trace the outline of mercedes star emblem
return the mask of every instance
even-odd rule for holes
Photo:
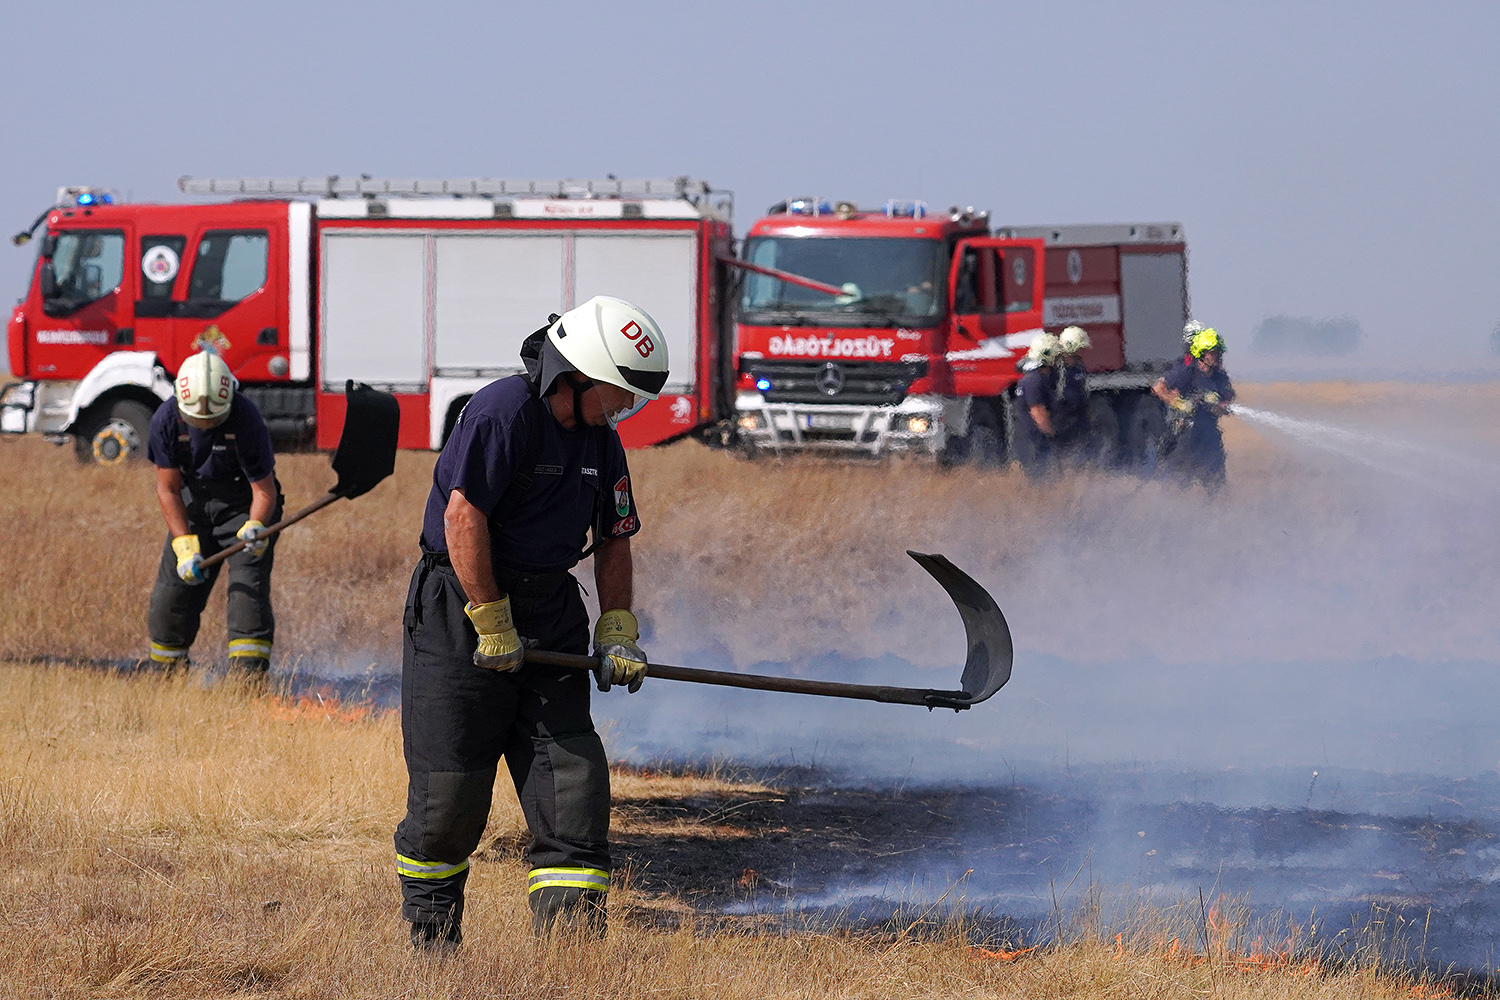
[[[816,383],[819,389],[825,394],[830,396],[838,394],[845,385],[845,374],[840,365],[829,362],[823,367],[817,376]]]

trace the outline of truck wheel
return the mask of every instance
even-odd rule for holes
[[[144,458],[152,411],[143,403],[128,399],[115,401],[104,408],[75,431],[74,440],[77,457],[81,463],[115,466]]]
[[[1126,411],[1121,424],[1121,440],[1125,461],[1137,464],[1147,471],[1155,470],[1161,457],[1162,447],[1167,431],[1167,425],[1164,406],[1155,396],[1148,393],[1140,393]]]
[[[1120,421],[1110,396],[1104,395],[1093,395],[1088,402],[1089,434],[1089,460],[1100,468],[1110,468],[1121,463],[1121,432]]]
[[[981,467],[992,468],[999,466],[1005,458],[1005,436],[995,409],[988,400],[975,399],[972,404],[967,435],[949,437],[938,455],[939,465],[950,467],[966,463]]]

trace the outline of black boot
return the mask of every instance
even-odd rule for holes
[[[606,892],[570,887],[549,886],[537,889],[529,893],[528,902],[532,911],[532,931],[538,936],[545,936],[558,929],[578,930],[592,937],[603,938],[607,930],[606,911]]]
[[[410,928],[410,939],[414,952],[420,956],[441,956],[455,952],[462,943],[461,925],[456,921],[450,920],[442,922],[411,923]]]

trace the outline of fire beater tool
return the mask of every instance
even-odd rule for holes
[[[967,656],[959,690],[940,690],[857,684],[740,673],[649,663],[646,672],[649,677],[743,688],[916,705],[964,710],[989,698],[1009,680],[1013,661],[1013,644],[1007,622],[991,595],[978,583],[940,554],[926,554],[908,550],[908,555],[937,580],[956,604],[966,632]],[[598,657],[529,649],[525,651],[526,662],[592,671],[598,666]]]
[[[400,415],[398,404],[393,395],[350,380],[346,384],[346,413],[339,443],[331,458],[331,465],[338,476],[336,484],[322,497],[285,518],[265,528],[259,537],[264,538],[274,535],[341,498],[353,499],[367,492],[393,472],[397,447]],[[204,559],[201,564],[204,569],[217,564],[248,546],[246,541],[237,542]]]

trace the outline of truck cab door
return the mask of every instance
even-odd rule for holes
[[[182,298],[173,305],[176,361],[207,347],[218,351],[238,379],[253,382],[285,380],[288,376],[285,280],[285,262],[286,228],[267,219],[266,224],[229,228],[203,228],[193,234],[183,266],[186,276],[178,290]]]
[[[26,306],[29,343],[26,353],[29,376],[44,379],[81,379],[116,348],[116,331],[130,326],[131,314],[129,304],[133,289],[133,277],[125,263],[129,231],[122,226],[94,228],[68,227],[47,233],[36,272],[36,286]]]
[[[188,237],[180,233],[140,235],[137,258],[139,276],[139,291],[134,304],[134,324],[129,338],[134,350],[155,352],[169,371],[175,372],[183,357],[175,337],[176,312],[180,308],[186,281],[186,270],[181,264]]]
[[[950,314],[949,350],[973,350],[985,341],[1042,327],[1044,244],[1039,240],[976,237],[959,240],[951,262],[949,282]]]

